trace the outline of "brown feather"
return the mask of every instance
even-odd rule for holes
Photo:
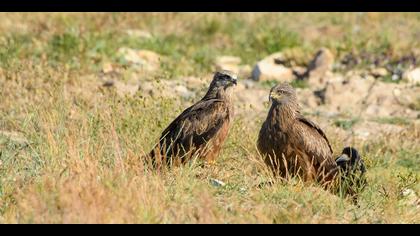
[[[280,85],[273,88],[271,94],[273,94],[273,102],[266,119],[260,131],[257,145],[260,152],[264,157],[266,163],[270,166],[272,170],[277,171],[281,176],[285,177],[287,173],[304,177],[304,179],[312,179],[327,176],[331,171],[335,171],[337,166],[334,160],[331,146],[325,134],[320,127],[300,114],[295,93],[293,89],[287,85]]]
[[[155,165],[159,165],[165,162],[173,164],[184,163],[194,157],[210,162],[213,162],[219,153],[228,133],[233,115],[233,106],[231,100],[231,87],[230,83],[236,83],[236,81],[230,82],[226,82],[226,74],[216,74],[210,86],[209,90],[203,99],[185,110],[173,121],[168,126],[162,133],[159,142],[148,155],[153,159]]]

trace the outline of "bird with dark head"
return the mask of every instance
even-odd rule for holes
[[[183,164],[194,157],[211,163],[215,161],[228,134],[232,121],[234,113],[232,99],[233,88],[237,85],[237,76],[232,72],[223,70],[215,73],[213,79],[205,96],[199,101],[185,110],[174,120],[169,125],[162,133],[159,142],[147,156],[152,160],[153,166],[172,165]]]
[[[292,175],[296,175],[301,177],[305,180],[315,180],[324,183],[331,183],[336,177],[342,165],[347,166],[354,166],[356,162],[353,162],[356,157],[360,159],[360,157],[355,149],[344,149],[343,154],[336,162],[333,156],[333,151],[328,139],[322,129],[316,124],[302,115],[299,106],[295,89],[287,83],[283,83],[275,86],[271,89],[269,99],[270,97],[271,105],[267,117],[262,126],[258,137],[257,146],[260,153],[264,158],[265,162],[272,170],[277,175],[284,177]],[[352,157],[348,161],[345,156]]]
[[[345,194],[352,196],[354,201],[357,202],[357,195],[367,184],[366,177],[365,179],[366,168],[362,159],[358,152],[355,148],[351,147],[345,147],[342,151],[341,155],[335,159],[338,167],[338,172],[340,177],[340,181],[337,186],[340,187],[337,189]]]
[[[364,163],[360,156],[358,151],[355,148],[351,147],[346,147],[342,150],[342,154],[335,160],[338,166],[342,171],[348,172],[352,172],[361,171],[359,172],[363,174],[367,171],[366,170]]]

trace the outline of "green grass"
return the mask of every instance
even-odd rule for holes
[[[350,119],[338,119],[334,121],[334,125],[345,130],[350,130],[354,125],[360,121],[360,119],[358,118],[354,118]]]
[[[409,125],[410,123],[410,122],[407,118],[401,117],[379,117],[374,120],[374,121],[378,123],[385,124],[402,125]]]

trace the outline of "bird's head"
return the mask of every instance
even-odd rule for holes
[[[282,83],[273,87],[270,92],[269,99],[275,104],[281,104],[281,105],[285,104],[294,103],[294,105],[297,101],[297,96],[295,91],[293,87],[287,83]]]
[[[363,173],[366,171],[365,168],[363,161],[361,157],[356,149],[352,147],[345,147],[342,152],[342,153],[336,160],[337,165],[341,168],[345,170],[347,170],[350,168],[359,169]]]
[[[215,72],[212,83],[211,82],[211,87],[215,87],[221,89],[226,89],[233,86],[237,85],[237,75],[234,73],[230,71],[226,70],[223,70]]]
[[[206,96],[209,97],[216,98],[214,97],[220,98],[224,98],[222,97],[229,96],[232,92],[232,88],[236,86],[237,84],[237,76],[235,73],[226,70],[216,71],[215,73],[208,92]]]

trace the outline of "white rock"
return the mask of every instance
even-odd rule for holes
[[[388,75],[388,71],[384,68],[375,68],[373,69],[372,69],[370,73],[372,73],[370,74],[376,77],[383,77]]]
[[[275,80],[281,82],[291,82],[294,78],[293,72],[292,69],[291,69],[279,64],[276,64],[275,61],[276,58],[282,57],[282,53],[275,53],[258,62],[254,67],[252,73],[252,79],[258,81]]]
[[[162,60],[162,56],[152,51],[148,50],[137,50],[124,47],[123,47],[118,50],[118,54],[124,58],[127,62],[140,67],[145,70],[152,71],[156,70],[158,69],[160,65],[160,61]]]
[[[182,97],[186,99],[187,99],[194,96],[195,94],[187,89],[185,86],[181,85],[178,85],[174,87],[174,89],[175,93],[176,93]]]
[[[219,180],[212,178],[210,180],[210,184],[216,187],[224,187],[226,184],[223,182]]]
[[[407,72],[403,74],[403,79],[412,84],[420,84],[420,67],[419,67],[415,69]]]

